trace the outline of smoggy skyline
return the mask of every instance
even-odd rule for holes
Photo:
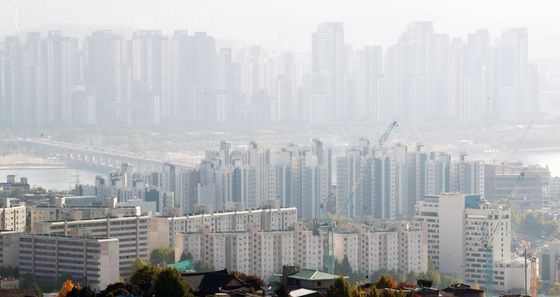
[[[66,0],[42,1],[31,0],[17,1],[10,0],[0,2],[0,34],[7,35],[31,30],[60,29],[76,34],[83,34],[96,29],[136,30],[153,29],[169,32],[179,29],[186,29],[192,32],[205,31],[219,39],[236,41],[245,44],[257,44],[269,48],[311,52],[309,32],[313,31],[318,23],[328,21],[343,21],[345,28],[345,43],[358,47],[365,45],[380,45],[385,48],[394,43],[407,24],[413,21],[433,20],[435,31],[448,34],[452,37],[463,37],[479,28],[488,28],[492,37],[498,36],[503,29],[511,27],[527,27],[531,37],[529,41],[529,58],[558,58],[560,43],[556,24],[560,6],[554,1],[496,1],[373,1],[347,1],[343,3],[338,1],[257,1],[245,0],[232,3],[228,1],[158,1],[157,5],[150,1],[70,1]]]

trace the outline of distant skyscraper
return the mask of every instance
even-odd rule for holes
[[[130,55],[129,59],[131,64],[132,78],[132,95],[134,107],[138,111],[134,113],[136,115],[135,122],[140,124],[145,123],[151,124],[159,122],[162,117],[165,118],[165,114],[161,113],[161,86],[164,79],[162,76],[162,43],[166,38],[162,36],[161,31],[141,31],[134,33],[130,45]],[[169,78],[165,76],[165,81]]]
[[[377,122],[383,116],[384,107],[382,104],[383,80],[382,63],[382,51],[381,47],[375,46],[365,46],[358,54],[358,61],[356,77],[356,88],[354,109],[349,111],[352,116],[356,118],[363,118],[370,119]]]
[[[72,91],[79,78],[79,63],[78,42],[76,39],[63,36],[61,32],[49,32],[47,37],[42,43],[43,48],[42,53],[42,57],[44,64],[44,71],[46,74],[44,80],[45,95],[44,97],[46,101],[43,105],[43,120],[50,123],[63,124],[70,124],[72,121],[72,111],[77,109],[75,105],[80,103],[72,101]]]
[[[494,116],[502,120],[515,120],[520,118],[526,116],[530,106],[527,91],[529,88],[528,70],[528,36],[526,28],[512,28],[503,31],[501,37],[497,39],[493,57],[493,76],[494,112]]]
[[[387,99],[391,102],[392,115],[396,118],[406,121],[419,122],[429,116],[431,118],[444,116],[446,111],[447,95],[445,91],[447,74],[448,36],[434,33],[432,22],[415,22],[409,24],[399,38],[397,43],[388,49],[387,55],[386,82],[385,81]]]
[[[111,31],[96,31],[84,39],[84,76],[86,91],[89,97],[96,101],[95,105],[97,118],[96,124],[122,122],[130,122],[130,102],[124,91],[126,90],[126,81],[122,81],[127,71],[124,65],[124,58],[123,41],[121,37]]]
[[[214,39],[203,32],[197,32],[190,36],[186,30],[176,31],[171,39],[164,44],[163,51],[164,58],[163,68],[166,72],[161,75],[165,80],[162,84],[162,111],[168,118],[185,123],[206,123],[215,118],[215,101],[214,90],[216,83],[216,55]]]
[[[10,36],[4,40],[3,54],[3,58],[1,61],[1,75],[3,82],[0,100],[1,106],[3,112],[0,112],[0,116],[6,123],[13,124],[21,123],[25,118],[26,109],[23,104],[23,55],[22,51],[23,47],[18,37]]]
[[[333,22],[318,24],[317,31],[312,34],[312,82],[313,80],[310,112],[314,115],[312,120],[321,121],[329,121],[347,116],[347,102],[344,97],[344,31],[342,22]]]

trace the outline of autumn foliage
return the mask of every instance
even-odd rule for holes
[[[66,280],[62,285],[59,291],[58,292],[57,297],[66,297],[66,296],[75,286],[71,280]]]

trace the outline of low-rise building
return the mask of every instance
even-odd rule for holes
[[[339,276],[331,274],[312,269],[301,269],[296,266],[291,265],[287,265],[283,267],[282,274],[282,284],[289,289],[299,289],[301,288],[316,291],[323,291],[327,289]]]
[[[12,277],[0,277],[0,289],[19,289],[20,281],[18,278]]]

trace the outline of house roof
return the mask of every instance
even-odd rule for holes
[[[302,269],[300,270],[294,274],[287,276],[290,278],[300,279],[311,280],[332,280],[338,278],[338,277],[339,276],[315,270],[309,269]]]
[[[193,263],[189,260],[185,260],[172,264],[168,264],[167,267],[174,268],[181,272],[194,272],[194,267]]]
[[[238,287],[244,285],[244,283],[226,269],[222,270],[210,272],[196,273],[183,273],[182,276],[186,283],[191,287],[195,294],[199,296],[203,296],[212,295],[220,291],[220,288],[233,287]]]

